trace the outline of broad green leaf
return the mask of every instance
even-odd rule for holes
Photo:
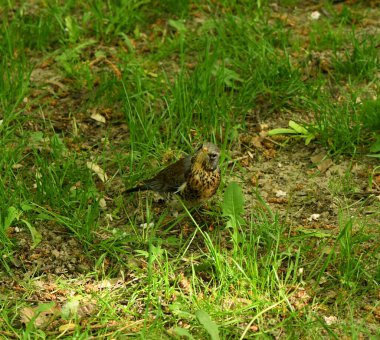
[[[75,42],[78,40],[79,36],[79,30],[78,25],[75,19],[76,18],[70,17],[72,16],[67,16],[65,19],[65,31],[68,32],[70,42],[74,43]]]
[[[78,314],[79,309],[82,298],[81,296],[74,296],[66,301],[63,305],[61,310],[61,314],[64,319],[67,319],[76,317]]]
[[[281,134],[298,134],[298,132],[292,129],[284,128],[276,128],[278,129],[273,129],[269,131],[268,132],[268,136],[276,135]]]
[[[3,229],[6,230],[10,227],[14,220],[18,220],[21,214],[21,212],[17,209],[14,207],[12,206],[8,208],[8,212],[6,217],[5,218]]]
[[[312,140],[315,139],[315,135],[311,134],[310,134],[306,136],[305,143],[306,146],[309,145]]]
[[[149,252],[148,252],[144,250],[137,250],[135,251],[138,256],[143,256],[141,257],[149,258]]]
[[[371,145],[370,149],[370,153],[371,152],[375,153],[380,152],[380,135],[377,135],[376,137],[377,139],[375,143]]]
[[[179,327],[175,327],[174,329],[173,327],[173,332],[178,336],[182,337],[186,337],[188,339],[193,340],[194,338],[187,329],[186,329]]]
[[[44,137],[43,132],[39,131],[35,132],[31,132],[30,134],[30,138],[32,142],[38,142],[42,141]]]
[[[36,209],[33,206],[27,203],[23,203],[21,206],[22,211],[27,212],[25,211],[30,211]]]
[[[330,238],[333,236],[329,233],[324,232],[314,229],[305,229],[301,228],[296,230],[298,231],[298,232],[309,235],[309,236],[319,238]]]
[[[131,40],[124,32],[120,32],[119,34],[124,40],[124,41],[128,48],[128,50],[130,53],[134,53],[135,52],[135,48]]]
[[[46,303],[40,304],[36,307],[25,307],[20,310],[20,318],[24,324],[26,322],[26,329],[28,333],[33,329],[39,328],[38,329],[46,327],[52,320],[53,315],[57,315],[58,311],[56,307],[54,302],[49,302],[51,303]]]
[[[222,78],[224,83],[227,87],[235,87],[237,82],[241,83],[244,81],[243,80],[238,73],[233,70],[226,67],[227,66],[215,65],[214,70],[213,68],[212,74],[217,77],[218,76]]]
[[[36,310],[39,312],[43,312],[48,311],[52,308],[55,307],[55,302],[47,302],[49,303],[45,303],[39,304]]]
[[[210,317],[206,312],[202,310],[198,310],[195,314],[198,320],[209,334],[212,340],[220,340],[218,327],[217,325]]]
[[[289,127],[290,127],[298,133],[300,134],[307,135],[309,133],[307,129],[302,126],[291,120],[289,122]]]
[[[186,32],[187,30],[186,26],[185,26],[183,21],[181,20],[175,20],[169,19],[168,24],[169,22],[169,25],[176,29],[180,34],[182,34]]]
[[[172,314],[178,317],[183,318],[190,318],[194,315],[184,310],[185,308],[186,310],[186,306],[177,301],[176,301],[174,302],[168,306],[168,307]]]
[[[241,187],[235,182],[231,182],[227,187],[225,191],[222,205],[223,215],[224,216],[230,217],[236,220],[239,220],[240,215],[244,213],[244,198]]]
[[[31,225],[28,221],[22,219],[21,221],[27,226],[31,234],[33,243],[31,247],[31,249],[33,249],[38,246],[38,244],[42,241],[42,237],[41,233],[38,232],[36,228]]]

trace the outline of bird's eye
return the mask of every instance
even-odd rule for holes
[[[209,154],[210,159],[212,160],[216,159],[217,155],[215,154]]]

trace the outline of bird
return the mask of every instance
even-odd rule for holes
[[[219,148],[214,144],[209,142],[205,142],[197,148],[193,154],[182,158],[160,171],[152,178],[145,180],[140,185],[126,190],[126,193],[149,190],[157,192],[160,194],[177,194],[182,199],[188,202],[195,203],[201,202],[213,196],[216,192],[219,186],[221,179],[221,171],[219,166],[220,152]]]

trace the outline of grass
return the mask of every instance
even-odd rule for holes
[[[351,195],[359,193],[365,182],[375,193],[379,169],[361,154],[378,154],[379,123],[378,104],[379,37],[360,23],[367,17],[369,28],[378,11],[363,2],[353,5],[322,3],[328,14],[312,22],[304,2],[288,1],[281,6],[265,1],[121,1],[116,2],[88,1],[45,2],[9,1],[1,7],[0,76],[0,267],[0,338],[76,338],[133,336],[147,338],[303,338],[379,337],[378,316],[379,263],[378,202],[369,197],[355,201]],[[333,203],[317,208],[324,212],[332,210],[338,218],[307,231],[288,221],[313,202],[313,198],[299,206],[275,206],[246,180],[257,167],[265,176],[267,169],[260,167],[266,154],[245,141],[257,137],[258,125],[266,122],[273,128],[285,127],[290,119],[306,126],[317,137],[311,143],[337,160],[349,158],[352,164],[329,184]],[[207,211],[185,210],[175,218],[149,194],[124,195],[122,191],[193,149],[202,140],[213,141],[221,147],[223,184]],[[361,178],[355,178],[351,171],[358,160],[369,168]],[[291,151],[284,146],[276,151],[285,155],[281,162],[291,159]],[[243,162],[252,162],[249,152],[255,156],[254,167]]]

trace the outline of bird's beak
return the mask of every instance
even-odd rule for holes
[[[212,170],[215,171],[217,169],[218,165],[218,160],[214,160],[212,163]]]

